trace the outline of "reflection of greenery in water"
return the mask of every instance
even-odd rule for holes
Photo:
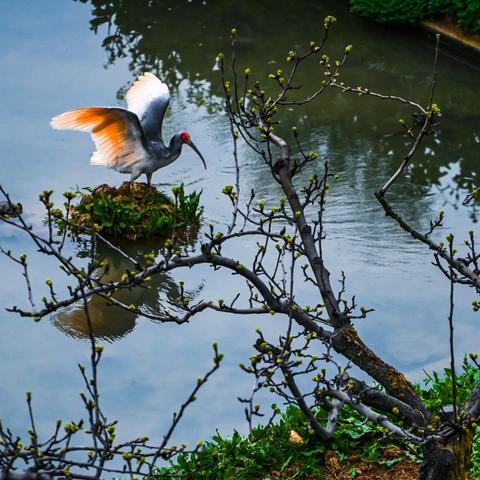
[[[286,52],[292,48],[300,50],[311,40],[320,37],[323,17],[331,13],[340,19],[332,33],[327,50],[332,56],[339,55],[347,43],[354,44],[354,51],[345,73],[345,81],[353,85],[363,85],[388,93],[395,93],[426,102],[432,69],[433,41],[410,31],[384,29],[348,14],[347,3],[331,0],[316,2],[310,0],[279,2],[271,0],[261,3],[250,1],[179,2],[171,0],[79,0],[92,5],[91,29],[104,36],[103,44],[111,64],[120,58],[128,58],[134,74],[149,70],[158,72],[173,88],[186,80],[186,100],[195,105],[203,105],[213,112],[221,106],[221,86],[215,66],[216,52],[228,49],[230,26],[236,26],[240,35],[239,53],[241,63],[252,67],[255,76],[264,79],[268,72],[279,67],[284,68]],[[321,149],[334,160],[334,168],[352,179],[364,175],[357,170],[367,161],[369,171],[364,185],[369,195],[396,166],[403,153],[405,141],[398,127],[398,118],[410,114],[399,105],[368,99],[353,99],[336,92],[330,93],[299,111],[286,112],[283,120],[285,125],[300,121],[307,148]],[[436,99],[444,113],[441,129],[411,165],[410,174],[416,184],[428,188],[432,185],[460,189],[462,194],[480,182],[476,165],[480,144],[480,116],[476,107],[478,92],[477,71],[445,55],[440,58],[440,80]],[[321,80],[323,72],[313,70],[301,72],[299,78],[305,90],[312,90]],[[398,189],[399,196],[407,202],[411,197],[412,189],[404,186]],[[450,174],[450,166],[459,166]]]
[[[167,275],[155,275],[149,283],[149,288],[139,287],[132,289],[120,289],[112,297],[127,306],[133,305],[146,313],[158,314],[164,310],[165,306],[171,307],[174,311],[180,302],[180,295],[177,284]],[[88,307],[94,333],[96,337],[111,341],[115,341],[130,333],[136,325],[136,314],[118,306],[113,305],[104,298],[99,296],[93,296],[88,299]],[[88,324],[83,305],[81,302],[54,315],[53,323],[58,329],[75,338],[88,338]],[[105,259],[107,263],[106,272],[102,277],[102,282],[118,281],[127,269],[132,269],[132,263],[123,256],[109,248],[104,246],[99,242],[97,246],[96,259],[100,261]],[[121,246],[126,253],[136,260],[143,260],[144,253],[158,255],[158,245],[154,242],[144,242],[139,245],[125,244]],[[190,298],[199,292],[195,291],[187,294]]]

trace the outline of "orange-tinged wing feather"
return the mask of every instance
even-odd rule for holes
[[[95,107],[91,108],[83,108],[66,112],[53,118],[51,124],[53,128],[83,131],[91,133],[97,149],[92,156],[91,164],[102,164],[118,170],[123,170],[130,167],[135,163],[147,157],[142,130],[136,115],[126,110],[120,108]]]

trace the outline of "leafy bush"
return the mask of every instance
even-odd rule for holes
[[[473,32],[480,32],[480,0],[454,0],[451,2],[455,5],[454,12],[460,25],[464,28]]]
[[[202,210],[200,206],[200,193],[185,194],[183,186],[173,187],[176,201],[152,187],[139,183],[131,187],[129,182],[125,182],[118,189],[105,185],[100,186],[93,190],[87,189],[80,193],[81,199],[77,205],[70,208],[70,221],[77,225],[92,227],[104,235],[112,237],[121,237],[132,240],[136,239],[169,236],[174,228],[181,231],[198,226]]]
[[[462,27],[473,32],[480,32],[480,0],[351,0],[350,5],[352,11],[361,15],[372,18],[382,23],[410,25],[415,24],[424,19],[447,15],[454,18]]]
[[[452,395],[452,377],[450,368],[445,368],[443,377],[435,372],[426,375],[425,384],[429,389],[423,389],[417,385],[417,388],[421,394],[423,400],[432,413],[436,413],[446,406],[451,406],[453,402]],[[456,383],[458,396],[457,401],[458,405],[463,405],[473,388],[480,379],[480,369],[477,365],[477,361],[478,355],[470,355],[475,364],[470,363],[465,356],[462,366],[462,372],[457,375]],[[480,432],[477,427],[474,437],[470,471],[475,479],[480,478]]]
[[[351,0],[350,4],[352,11],[361,15],[372,18],[378,22],[392,24],[415,24],[425,16],[425,2],[418,0],[406,0],[402,1],[396,0]]]

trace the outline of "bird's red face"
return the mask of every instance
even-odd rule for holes
[[[183,142],[184,143],[189,144],[191,143],[191,139],[189,133],[186,131],[184,131],[180,133],[180,136]]]
[[[203,164],[206,170],[207,166],[206,163],[202,155],[198,149],[195,145],[191,140],[189,133],[185,131],[184,131],[180,133],[180,137],[183,143],[187,144],[191,148],[195,151],[202,161]]]

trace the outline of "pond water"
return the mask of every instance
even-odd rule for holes
[[[33,0],[4,0],[0,6],[0,66],[2,170],[0,182],[23,207],[36,229],[41,227],[43,213],[36,198],[43,189],[54,189],[57,200],[64,190],[107,183],[118,186],[123,179],[117,172],[89,166],[92,143],[87,135],[52,130],[48,123],[53,115],[80,106],[123,105],[122,94],[140,71],[156,71],[171,87],[173,100],[165,125],[165,137],[187,129],[209,163],[205,172],[192,151],[185,151],[176,163],[154,174],[154,181],[165,188],[184,181],[187,190],[201,190],[206,220],[222,228],[230,221],[230,208],[220,190],[235,179],[227,122],[221,110],[221,83],[215,64],[216,53],[228,45],[228,32],[233,25],[239,31],[239,62],[261,77],[284,63],[285,53],[320,37],[324,17],[330,13],[338,18],[327,49],[333,56],[350,43],[355,47],[344,73],[346,82],[427,102],[432,68],[433,40],[423,33],[381,27],[350,15],[344,1],[198,2],[101,0],[81,1],[50,0],[47,4]],[[306,150],[317,150],[341,178],[331,191],[326,216],[326,259],[334,280],[345,270],[349,295],[355,294],[359,303],[376,310],[357,325],[366,342],[387,360],[418,381],[425,370],[440,369],[448,364],[448,283],[430,263],[432,257],[384,216],[372,194],[396,167],[406,146],[397,121],[410,113],[392,104],[330,92],[303,109],[285,113],[280,129],[296,124],[301,127]],[[158,439],[177,404],[186,397],[195,381],[210,367],[212,341],[218,341],[225,356],[224,367],[206,386],[178,429],[176,439],[192,442],[210,436],[217,428],[223,433],[246,429],[242,406],[235,398],[248,395],[253,383],[237,366],[251,355],[257,325],[272,336],[286,326],[281,318],[238,318],[205,311],[184,326],[164,325],[106,308],[103,302],[91,300],[98,333],[106,347],[100,377],[104,406],[110,417],[120,418],[120,434],[126,438],[146,434]],[[479,178],[480,116],[478,105],[480,61],[442,48],[439,61],[439,82],[436,99],[444,114],[438,134],[425,142],[408,175],[392,193],[394,205],[415,225],[428,229],[428,220],[442,208],[446,211],[445,227],[436,233],[439,239],[451,231],[461,240],[470,228],[476,229],[476,207],[461,207],[462,199]],[[87,362],[89,352],[81,313],[74,308],[37,323],[0,311],[0,418],[19,433],[26,425],[25,391],[32,391],[39,430],[50,431],[57,418],[77,418],[81,403],[78,393],[83,390],[77,364]],[[28,241],[16,231],[1,227],[0,244],[32,257],[32,280],[38,299],[45,293],[45,279],[64,282],[54,261],[37,256]],[[459,290],[456,299],[456,346],[459,360],[467,352],[478,351],[478,316],[471,311],[470,291]],[[241,149],[242,192],[254,187],[259,198],[274,201],[280,195],[265,165],[251,151]],[[233,277],[202,268],[182,273],[189,289],[201,288],[203,298],[232,298],[237,288]],[[24,278],[13,263],[1,258],[0,306],[25,305]],[[157,278],[152,291],[126,292],[124,298],[154,312],[162,298],[177,295],[172,278]],[[322,72],[312,66],[300,75],[304,87],[313,88]],[[113,275],[126,265],[109,252]],[[251,245],[247,242],[233,246],[230,255],[242,255]],[[131,246],[132,256],[153,249],[155,244]],[[298,298],[309,304],[310,289],[299,284]],[[277,399],[263,396],[267,405]],[[306,177],[318,167],[311,165]]]

